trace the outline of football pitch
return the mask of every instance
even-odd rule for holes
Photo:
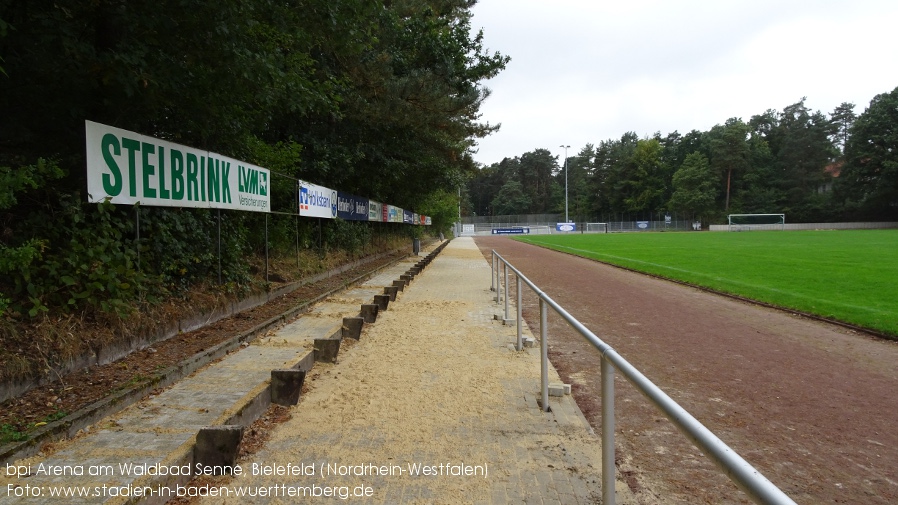
[[[898,230],[853,230],[849,231],[764,231],[733,233],[722,232],[638,233],[543,235],[517,238],[522,241],[628,268],[772,304],[834,319],[898,336]]]

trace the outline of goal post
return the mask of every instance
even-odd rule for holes
[[[785,214],[730,214],[728,217],[728,231],[743,231],[774,230],[781,231],[785,229]]]
[[[586,223],[586,233],[607,233],[607,223]]]

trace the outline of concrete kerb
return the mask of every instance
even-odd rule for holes
[[[378,306],[380,311],[385,311],[388,309],[391,298],[387,293],[382,295],[374,295],[374,303]]]
[[[253,341],[258,335],[279,324],[307,310],[313,305],[342,290],[346,287],[340,286],[299,305],[217,345],[211,349],[198,353],[163,371],[146,383],[122,390],[84,407],[64,418],[41,427],[32,432],[27,440],[5,444],[0,449],[0,464],[31,456],[38,453],[44,444],[75,436],[77,432],[139,401],[154,390],[166,387],[189,375],[205,365],[226,355],[243,344]],[[353,279],[346,284],[355,284],[404,259],[406,256],[368,272]]]

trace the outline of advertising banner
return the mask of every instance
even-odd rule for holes
[[[300,216],[327,218],[331,219],[337,217],[337,191],[324,187],[300,181],[300,205],[299,212]]]
[[[85,120],[88,195],[90,202],[98,203],[107,199],[116,204],[138,204],[146,206],[212,208],[264,212],[270,212],[269,182],[271,173],[266,169],[214,153],[181,145],[98,123]]]
[[[416,213],[412,213],[412,220],[411,224],[418,225],[420,225],[421,224],[419,215]]]
[[[344,220],[361,221],[367,221],[369,217],[368,209],[369,199],[360,197],[339,191],[337,193],[337,217]]]
[[[512,228],[495,228],[491,230],[491,234],[497,235],[520,234],[529,234],[530,232],[529,227],[514,227]]]
[[[413,214],[411,211],[407,210],[403,210],[402,218],[402,222],[406,224],[413,224]]]
[[[576,224],[574,223],[557,223],[556,226],[556,231],[567,232],[577,231],[576,230]]]
[[[425,223],[423,223],[427,226],[431,226],[432,224],[432,218],[428,216],[425,216]]]
[[[368,207],[368,220],[380,222],[385,221],[383,217],[383,207],[381,203],[369,200]]]
[[[403,209],[390,205],[389,208],[389,222],[399,223],[403,223]]]

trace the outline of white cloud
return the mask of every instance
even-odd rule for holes
[[[898,66],[893,64],[898,45],[893,33],[898,14],[898,3],[869,0],[804,2],[763,0],[730,2],[641,0],[628,2],[592,1],[483,0],[474,8],[473,29],[484,28],[486,47],[513,57],[505,72],[485,84],[494,91],[482,108],[484,121],[503,124],[500,132],[479,142],[478,161],[487,164],[543,147],[561,155],[560,143],[571,145],[574,152],[585,145],[634,131],[640,136],[707,129],[732,117],[747,119],[770,108],[780,110],[807,95],[807,106],[827,113],[843,102],[855,102],[859,114],[876,94],[890,91],[898,85]]]

